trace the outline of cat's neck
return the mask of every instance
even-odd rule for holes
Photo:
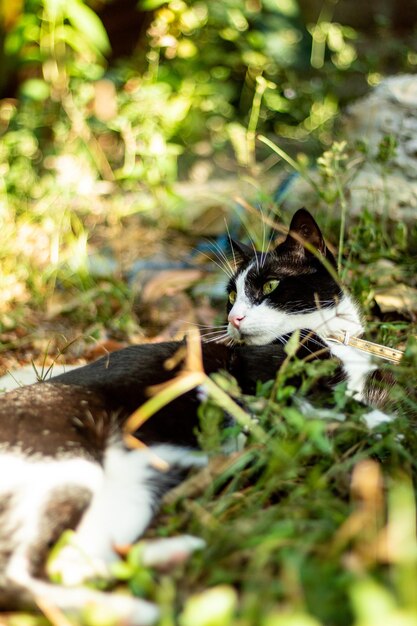
[[[364,393],[369,375],[377,368],[370,355],[362,352],[348,345],[336,344],[331,340],[332,336],[343,334],[356,337],[362,335],[364,331],[359,308],[353,300],[348,294],[344,294],[332,315],[324,321],[323,326],[315,332],[322,337],[330,348],[331,353],[341,361],[347,377],[347,392],[361,402],[365,397]]]
[[[305,318],[312,318],[304,321],[309,322],[308,327],[315,331],[317,335],[324,339],[330,338],[331,336],[346,333],[351,336],[359,337],[364,333],[364,327],[362,321],[362,317],[358,306],[348,294],[344,293],[340,301],[336,303],[334,307],[318,309],[310,314],[305,315]]]
[[[283,336],[297,329],[309,329],[325,340],[330,338],[334,335],[339,335],[346,332],[348,335],[358,337],[362,335],[364,331],[359,308],[350,296],[344,293],[338,302],[334,306],[318,308],[308,313],[287,313],[280,317],[279,322],[280,331],[278,336]]]

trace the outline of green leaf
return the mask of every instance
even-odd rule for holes
[[[141,0],[138,2],[138,6],[140,10],[153,10],[158,8],[164,4],[166,4],[167,0]]]
[[[55,568],[55,564],[56,560],[60,555],[62,550],[69,545],[73,545],[75,538],[75,532],[72,530],[65,530],[62,534],[56,543],[50,551],[47,559],[46,566],[46,571],[50,579],[57,584],[61,584],[61,572]]]
[[[314,618],[304,613],[296,613],[291,615],[284,613],[275,613],[268,616],[262,626],[321,626],[319,622]]]
[[[237,603],[237,596],[236,592],[232,587],[224,585],[221,585],[204,591],[189,598],[179,620],[180,626],[227,626],[231,623]]]
[[[107,33],[101,21],[94,11],[79,0],[72,0],[65,4],[65,10],[66,16],[75,30],[79,31],[89,43],[94,45],[98,50],[104,54],[110,52],[110,44]]]
[[[112,576],[118,580],[123,580],[121,581],[129,580],[134,574],[134,568],[130,564],[125,561],[120,561],[112,563],[110,568]]]
[[[21,85],[20,90],[21,95],[36,101],[42,101],[48,98],[50,94],[50,89],[48,84],[43,80],[34,78],[26,81]]]
[[[295,356],[300,344],[300,332],[297,328],[297,330],[293,332],[289,340],[285,346],[284,345],[284,350],[286,354],[290,357],[291,357]]]
[[[353,606],[359,624],[366,624],[382,626],[389,626],[392,622],[396,607],[394,596],[388,590],[369,578],[367,578],[353,585],[350,593]]]

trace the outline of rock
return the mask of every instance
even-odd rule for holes
[[[342,137],[347,139],[349,148],[354,147],[357,142],[365,143],[366,153],[363,163],[354,168],[345,186],[349,204],[349,217],[358,216],[366,209],[394,220],[415,221],[417,205],[417,75],[397,75],[383,80],[370,94],[348,106],[343,117]],[[296,177],[287,193],[286,206],[293,209],[307,203],[308,207],[321,202],[312,187],[306,180]],[[380,146],[387,136],[397,144],[393,154],[384,162],[380,157]],[[319,171],[311,173],[312,178],[321,186]]]

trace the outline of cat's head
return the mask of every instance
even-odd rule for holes
[[[273,342],[281,336],[299,329],[310,329],[324,337],[336,332],[345,331],[358,335],[363,331],[357,307],[341,287],[336,274],[336,261],[326,245],[319,227],[309,212],[303,208],[294,214],[286,239],[275,248],[266,253],[257,251],[241,243],[233,242],[233,255],[238,269],[228,283],[228,334],[233,340],[252,345],[261,345]]]

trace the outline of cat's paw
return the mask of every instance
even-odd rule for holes
[[[160,612],[158,607],[154,604],[138,598],[134,598],[115,593],[109,594],[100,594],[106,597],[106,604],[100,603],[101,607],[105,608],[105,613],[104,617],[108,618],[109,613],[116,616],[116,623],[125,624],[132,626],[152,626],[160,618]]]
[[[143,541],[141,557],[143,565],[147,567],[151,567],[162,570],[167,570],[185,561],[195,552],[204,548],[206,544],[203,539],[190,535],[181,535],[176,537],[150,540]]]
[[[395,416],[385,413],[377,409],[373,409],[363,414],[362,418],[369,429],[377,428],[380,424],[391,422],[395,420]]]

